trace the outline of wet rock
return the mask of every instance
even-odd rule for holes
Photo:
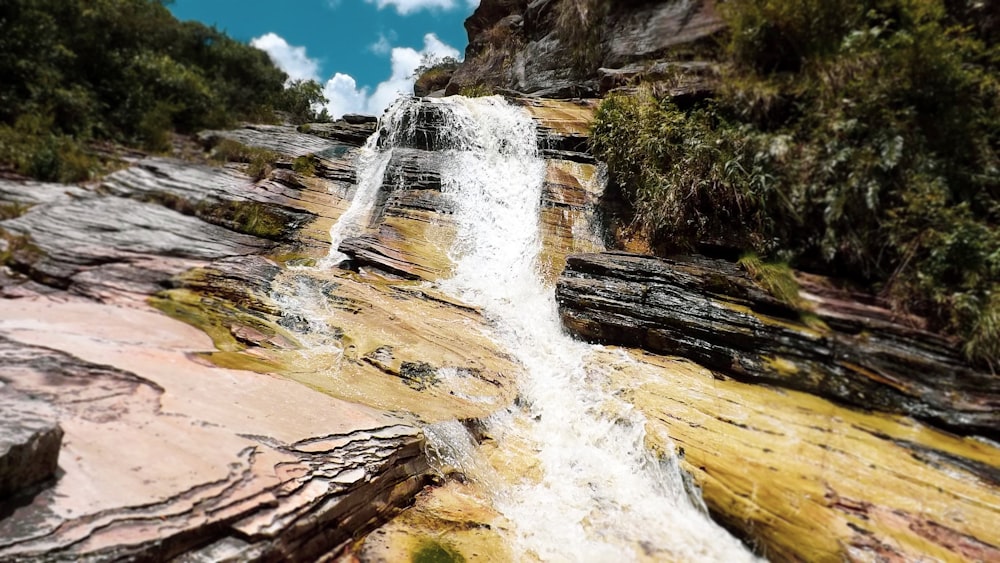
[[[419,431],[394,417],[328,397],[303,385],[261,374],[210,367],[195,361],[192,352],[209,345],[200,331],[146,309],[110,307],[89,302],[23,300],[0,300],[0,358],[6,387],[48,403],[66,431],[59,481],[0,520],[0,561],[106,559],[170,559],[205,560],[223,552],[274,560],[308,560],[335,550],[392,514],[422,487],[427,469]],[[11,416],[4,402],[1,417]]]
[[[659,353],[681,356],[741,380],[768,383],[805,391],[865,408],[903,413],[967,433],[1000,434],[1000,377],[970,367],[947,340],[899,322],[891,312],[871,305],[844,306],[851,300],[836,296],[830,287],[821,295],[816,282],[804,285],[815,318],[807,324],[800,313],[762,291],[736,264],[697,257],[666,259],[620,253],[571,256],[556,290],[565,327],[586,339],[638,347]],[[809,281],[800,275],[800,283]]]
[[[647,419],[647,446],[678,457],[681,465],[694,479],[713,517],[772,561],[991,561],[1000,558],[1000,529],[993,525],[1000,513],[1000,490],[994,478],[1000,466],[1000,447],[989,440],[962,438],[907,417],[858,411],[806,393],[733,380],[679,358],[608,347],[587,358],[588,371],[608,377],[608,390],[631,402]]]
[[[0,500],[19,494],[30,493],[35,486],[49,479],[55,474],[63,435],[54,410],[44,402],[28,398],[5,388],[2,382],[4,374],[0,371]]]
[[[343,115],[341,119],[345,122],[352,125],[372,124],[377,123],[378,119],[376,116],[370,115],[351,113]]]

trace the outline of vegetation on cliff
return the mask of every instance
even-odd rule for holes
[[[294,82],[285,88],[287,76],[271,62],[265,52],[236,41],[214,28],[195,22],[178,22],[165,6],[167,0],[9,0],[0,4],[0,102],[0,167],[45,180],[75,181],[90,178],[99,164],[87,148],[92,141],[107,141],[158,151],[169,148],[170,131],[189,132],[204,128],[224,127],[238,120],[274,121],[274,110],[289,111],[293,120],[317,119],[313,106],[323,98],[321,88],[314,82]]]
[[[613,179],[634,207],[636,220],[662,245],[691,246],[703,241],[722,242],[809,269],[850,277],[881,292],[899,309],[928,315],[937,328],[963,337],[968,357],[990,363],[1000,358],[1000,48],[1000,8],[959,0],[761,0],[721,5],[729,29],[720,47],[725,85],[711,98],[683,107],[646,91],[608,96],[599,110],[592,134],[596,153],[610,165]]]

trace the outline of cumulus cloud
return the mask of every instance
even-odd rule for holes
[[[391,73],[389,78],[377,85],[373,92],[366,88],[359,88],[354,78],[346,74],[338,73],[325,84],[324,91],[325,96],[330,99],[327,109],[334,118],[339,117],[346,113],[362,113],[379,115],[401,94],[411,94],[414,82],[413,73],[420,65],[428,60],[439,60],[446,57],[459,58],[459,51],[443,42],[433,33],[425,34],[423,49],[419,51],[408,47],[395,47],[391,49]]]
[[[389,54],[392,48],[392,42],[396,40],[397,36],[394,30],[390,30],[388,35],[380,32],[377,40],[369,46],[369,50],[377,54],[384,55]]]
[[[335,73],[324,85],[323,93],[330,100],[325,107],[335,119],[347,113],[361,113],[379,115],[401,94],[412,94],[415,70],[421,65],[448,57],[459,58],[459,51],[443,42],[432,32],[424,36],[423,48],[419,51],[409,47],[392,47],[391,42],[396,36],[391,31],[388,36],[382,35],[370,48],[374,51],[390,55],[391,72],[389,77],[374,88],[360,87],[354,77],[344,73]],[[267,52],[274,63],[289,75],[290,79],[310,79],[319,81],[319,62],[308,57],[305,47],[289,45],[286,40],[274,33],[268,33],[251,41],[252,45]]]
[[[288,75],[290,80],[306,79],[319,80],[319,62],[308,57],[305,47],[289,45],[285,39],[274,33],[268,33],[251,40],[251,45],[266,52],[274,63]]]
[[[381,10],[389,6],[394,6],[397,12],[401,15],[407,15],[423,9],[433,9],[450,10],[456,7],[460,3],[459,0],[365,0],[366,2],[374,4]],[[470,4],[478,6],[479,0],[474,0],[474,4],[472,0],[467,0]]]

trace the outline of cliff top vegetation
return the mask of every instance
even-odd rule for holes
[[[196,22],[179,22],[166,7],[168,0],[10,0],[0,3],[0,98],[0,168],[45,180],[76,181],[89,179],[101,165],[88,149],[91,143],[104,141],[156,151],[169,149],[170,133],[229,126],[240,120],[275,121],[275,110],[284,110],[294,122],[319,119],[312,107],[322,100],[322,89],[314,82],[295,81],[286,87],[287,76],[261,51],[233,39],[218,30]]]
[[[711,97],[682,107],[647,90],[609,95],[600,108],[592,134],[597,156],[608,162],[614,182],[634,208],[634,220],[665,251],[718,241],[799,267],[852,280],[885,296],[898,310],[926,315],[934,328],[961,338],[968,358],[996,366],[1000,355],[1000,227],[1000,4],[951,0],[755,0],[720,4],[728,29],[718,47],[723,86]]]

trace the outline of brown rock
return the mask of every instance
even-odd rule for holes
[[[190,557],[211,558],[213,553],[235,553],[238,558],[259,557],[271,560],[306,560],[335,549],[383,520],[421,488],[426,469],[419,431],[394,417],[329,397],[297,383],[266,375],[205,366],[190,359],[191,353],[211,347],[204,333],[149,310],[113,307],[94,303],[20,299],[0,303],[0,361],[7,386],[51,404],[66,430],[60,480],[0,522],[0,560],[115,558],[164,560],[187,553]]]

